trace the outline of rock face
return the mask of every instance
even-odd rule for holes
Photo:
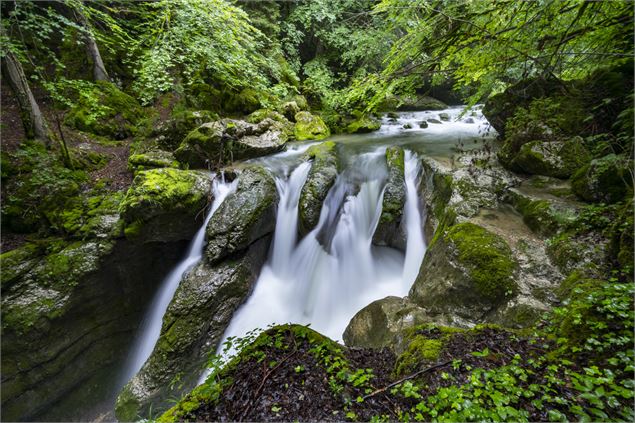
[[[165,274],[183,254],[185,243],[149,243],[141,245],[122,239],[91,239],[84,241],[67,242],[55,241],[30,244],[2,255],[2,409],[3,420],[50,421],[82,417],[73,414],[79,407],[89,403],[97,403],[109,395],[124,359],[148,300]],[[66,411],[58,415],[53,414],[55,408]]]
[[[428,322],[432,319],[426,315],[425,310],[408,299],[390,296],[373,302],[361,310],[352,318],[343,335],[343,340],[347,346],[366,348],[380,348],[394,345],[396,337],[400,335],[406,328]]]
[[[404,172],[404,152],[402,148],[397,146],[392,146],[386,149],[386,159],[388,170],[388,177],[384,191],[382,206],[382,213],[373,237],[373,243],[377,245],[387,245],[401,250],[405,250],[406,242],[405,232],[402,226],[403,211],[406,199]]]
[[[336,153],[336,143],[329,141],[309,148],[305,154],[306,158],[313,161],[312,166],[301,192],[299,202],[299,229],[302,234],[306,234],[318,224],[322,205],[331,187],[334,183],[336,179],[338,170],[338,161]]]
[[[210,198],[212,180],[210,173],[199,171],[190,171],[168,168],[139,171],[120,206],[121,216],[126,224],[125,233],[128,238],[148,242],[156,241],[163,242],[190,239],[192,235],[202,223],[204,218],[204,209]]]
[[[266,259],[271,236],[274,229],[277,194],[274,179],[262,167],[249,167],[241,173],[236,192],[228,196],[208,223],[207,230],[208,243],[202,261],[183,278],[164,317],[160,337],[151,356],[139,372],[124,388],[117,401],[116,412],[119,421],[130,421],[145,413],[151,403],[154,410],[167,408],[165,401],[168,397],[192,388],[202,370],[208,352],[216,347],[235,310],[242,304],[249,294]],[[184,375],[180,385],[172,390],[170,382],[180,375]]]
[[[467,222],[455,225],[437,236],[427,252],[419,274],[409,294],[412,300],[426,308],[430,314],[451,314],[467,320],[472,320],[488,313],[499,304],[515,294],[517,288],[513,278],[517,265],[512,255],[511,249],[503,239],[480,226]]]
[[[561,178],[568,178],[577,170],[591,160],[590,154],[584,146],[582,138],[575,137],[566,141],[554,141],[550,142],[538,141],[530,142],[523,145],[518,153],[512,160],[511,167],[526,173]]]
[[[295,114],[295,122],[296,122],[294,131],[296,140],[300,141],[305,140],[319,140],[327,137],[331,134],[329,128],[319,116],[312,115],[310,112],[302,111]]]
[[[624,198],[629,190],[633,185],[633,180],[630,171],[632,167],[632,163],[624,157],[611,154],[594,160],[586,166],[580,169],[572,178],[572,188],[575,194],[586,201],[595,202],[599,202],[614,203]]]
[[[195,168],[203,168],[209,166],[220,166],[230,163],[234,160],[247,159],[274,153],[283,149],[288,138],[283,124],[268,118],[256,124],[249,123],[241,120],[226,119],[205,123],[189,133],[175,152],[175,157],[181,162]]]

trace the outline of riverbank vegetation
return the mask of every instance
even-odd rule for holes
[[[499,1],[359,0],[240,1],[218,0],[98,1],[63,0],[0,2],[2,79],[1,213],[3,418],[38,418],[61,399],[61,393],[83,386],[84,378],[60,370],[78,357],[88,374],[120,362],[126,343],[120,333],[133,333],[147,301],[120,297],[150,296],[153,276],[160,278],[199,223],[209,189],[203,170],[217,170],[243,160],[279,152],[290,142],[377,131],[382,117],[396,120],[398,111],[446,109],[448,105],[483,105],[483,113],[498,135],[496,141],[468,159],[467,171],[474,179],[493,166],[514,178],[514,187],[490,193],[508,204],[545,249],[552,285],[534,296],[550,306],[548,310],[510,306],[496,324],[455,327],[434,320],[409,327],[376,350],[365,345],[341,346],[304,327],[289,325],[270,329],[241,342],[243,352],[190,393],[182,389],[177,402],[160,420],[220,420],[501,421],[630,420],[634,419],[633,257],[633,7],[629,1]],[[459,303],[514,304],[523,257],[506,239],[475,224],[453,200],[480,201],[481,188],[454,175],[427,167],[434,187],[426,207],[436,233],[430,235],[429,262],[457,263],[470,271],[460,278],[487,288],[487,295],[470,298],[447,294]],[[152,267],[152,253],[174,251],[139,287],[123,263],[115,271],[122,282],[104,290],[126,320],[99,319],[93,338],[81,335],[93,325],[87,305],[94,299],[89,279],[103,287],[105,278],[93,276],[130,252],[144,258],[132,268]],[[321,203],[337,175],[334,142],[310,149],[306,157],[325,166],[310,194],[318,208],[300,215],[304,233],[317,223]],[[144,418],[138,406],[121,405],[120,419]],[[481,256],[496,245],[496,258]]]

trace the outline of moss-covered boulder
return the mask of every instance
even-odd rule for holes
[[[371,117],[367,115],[364,115],[349,123],[346,127],[346,132],[351,134],[358,133],[369,133],[380,129],[381,125],[380,121]]]
[[[132,154],[128,160],[128,167],[134,172],[151,169],[160,168],[179,168],[179,163],[172,153],[162,150],[154,149],[156,150],[151,150],[141,153]]]
[[[116,402],[115,413],[119,421],[133,421],[147,415],[150,409],[154,413],[164,411],[172,404],[169,398],[178,397],[194,387],[203,370],[210,350],[215,350],[236,309],[243,303],[251,291],[267,255],[270,239],[267,235],[218,264],[212,265],[206,260],[201,261],[181,282],[164,316],[161,334],[151,355],[141,369],[123,389]]]
[[[632,169],[632,162],[623,156],[612,154],[594,160],[590,163],[577,171],[572,178],[572,188],[575,194],[586,201],[612,203],[622,200],[629,192],[632,193],[633,182]]]
[[[198,171],[181,170],[169,168],[162,168],[138,172],[120,207],[121,216],[125,222],[125,235],[130,239],[140,240],[144,242],[190,239],[204,219],[204,210],[210,199],[212,179],[209,173]]]
[[[261,122],[266,119],[270,119],[281,124],[283,129],[285,133],[289,139],[294,139],[295,135],[294,132],[294,124],[284,115],[273,110],[265,109],[259,109],[250,114],[246,119],[249,123],[257,124]]]
[[[335,142],[328,141],[323,143],[309,148],[305,154],[305,158],[313,162],[306,181],[301,192],[299,202],[299,229],[302,234],[306,234],[317,225],[324,200],[335,181],[338,173],[338,161]]]
[[[274,179],[263,167],[253,166],[243,171],[239,176],[239,180],[236,192],[228,196],[208,223],[206,230],[208,242],[206,248],[206,259],[211,263],[216,262],[235,252],[245,248],[256,240],[274,231],[276,216],[277,193]]]
[[[270,98],[268,94],[252,88],[246,88],[237,93],[235,92],[227,92],[224,96],[222,104],[223,113],[232,113],[244,115],[251,113],[260,108],[263,107],[263,103],[266,104]]]
[[[429,317],[425,314],[425,310],[408,299],[390,296],[373,302],[358,312],[351,320],[343,334],[343,340],[347,346],[356,347],[373,348],[394,347],[396,343],[395,337],[407,328],[430,321]]]
[[[400,334],[398,343],[395,346],[399,354],[396,361],[394,372],[397,376],[411,373],[422,367],[426,364],[437,362],[443,350],[454,334],[468,332],[462,329],[429,323],[424,323],[404,329]]]
[[[170,151],[174,151],[181,143],[188,133],[204,123],[210,122],[218,119],[218,115],[212,112],[205,110],[189,110],[177,110],[173,111],[168,119],[159,121],[153,129],[153,134],[156,138],[159,146]]]
[[[406,241],[405,232],[401,225],[406,197],[404,173],[404,152],[402,148],[397,146],[392,146],[387,148],[386,153],[386,159],[388,171],[388,177],[384,191],[382,203],[382,212],[377,227],[373,236],[373,243],[377,245],[388,245],[403,250],[405,249]]]
[[[330,135],[330,131],[328,127],[321,118],[306,111],[300,111],[295,116],[295,122],[296,122],[294,130],[296,140],[300,141],[305,140],[319,140],[327,137]]]
[[[586,164],[591,160],[591,156],[580,137],[575,137],[566,141],[555,141],[551,142],[535,141],[524,144],[518,153],[512,160],[512,167],[519,169],[523,172],[531,174],[542,175],[560,178],[568,178],[577,170]]]
[[[270,154],[282,150],[288,138],[285,131],[284,125],[271,119],[265,119],[256,124],[249,123],[241,120],[223,119],[218,121],[206,123],[190,132],[175,152],[175,157],[181,162],[195,168],[201,168],[219,166],[230,163],[234,160],[239,160],[252,158]]]
[[[410,96],[398,98],[396,110],[403,111],[412,111],[435,110],[440,110],[447,109],[448,105],[439,100],[432,97],[426,96]]]
[[[445,314],[457,317],[455,324],[461,324],[476,319],[493,310],[513,297],[518,289],[514,280],[517,264],[507,243],[499,236],[478,225],[466,222],[452,226],[444,230],[434,241],[427,252],[419,274],[410,291],[409,296],[415,303],[421,305],[432,314]]]
[[[80,130],[118,140],[137,134],[139,130],[139,125],[146,115],[137,100],[122,91],[113,84],[105,81],[98,81],[87,95],[80,97],[76,104],[67,114],[65,120],[66,124]]]

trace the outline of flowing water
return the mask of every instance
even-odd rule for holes
[[[220,178],[214,178],[212,185],[213,202],[203,224],[192,239],[185,257],[166,277],[162,283],[141,325],[137,339],[131,351],[128,362],[124,370],[122,386],[130,380],[141,368],[151,354],[158,339],[159,339],[163,316],[177,289],[181,280],[187,271],[199,262],[202,257],[205,238],[206,227],[212,216],[228,195],[236,190],[238,180],[226,182],[223,173]]]

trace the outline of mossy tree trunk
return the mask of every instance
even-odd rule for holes
[[[32,93],[22,66],[16,56],[10,51],[6,51],[5,55],[2,60],[2,70],[17,98],[21,112],[21,116],[25,131],[27,137],[41,140],[49,147],[51,143],[51,134],[45,118],[40,109]]]
[[[89,58],[93,64],[93,77],[95,81],[110,81],[110,78],[107,72],[104,64],[96,41],[87,18],[78,10],[74,11],[77,20],[84,29],[84,37],[86,50]]]

